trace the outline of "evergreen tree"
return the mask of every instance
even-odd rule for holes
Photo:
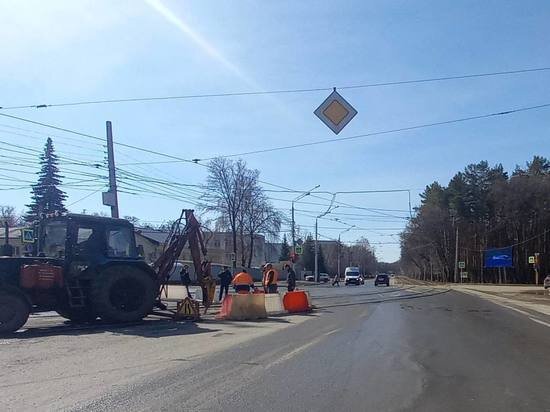
[[[28,222],[39,218],[40,213],[66,212],[64,202],[67,197],[65,193],[58,188],[63,177],[59,174],[58,163],[58,158],[54,150],[52,139],[48,138],[43,153],[40,158],[41,169],[40,170],[37,184],[32,186],[32,203],[26,206],[30,209],[25,217]]]
[[[321,273],[325,273],[327,272],[325,263],[325,259],[322,247],[319,245],[318,267],[318,272]]]
[[[285,233],[283,237],[279,259],[279,261],[287,261],[290,259],[290,255],[291,249],[288,243],[287,238]]]
[[[311,235],[308,235],[303,245],[303,254],[301,258],[305,270],[310,271],[314,271],[315,252],[314,245],[314,241]]]

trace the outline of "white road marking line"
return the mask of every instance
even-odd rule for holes
[[[266,369],[277,365],[287,361],[289,360],[303,351],[308,348],[319,342],[324,336],[325,335],[323,335],[297,348],[282,356],[278,359],[265,366]]]
[[[527,312],[517,308],[500,303],[501,306],[515,311],[523,314],[527,316],[531,316],[531,314]],[[492,301],[495,302],[497,301]]]
[[[341,330],[341,328],[337,328],[339,329],[336,329],[332,331],[325,333],[324,336],[328,336]]]
[[[545,322],[535,318],[529,317],[529,319],[531,319],[533,321],[546,326],[549,327],[550,327],[550,323]]]

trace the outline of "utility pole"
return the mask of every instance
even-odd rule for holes
[[[339,207],[337,206],[333,207],[334,199],[335,201],[336,194],[333,194],[333,197],[330,205],[327,210],[323,213],[316,217],[315,224],[315,264],[314,266],[315,272],[314,274],[316,283],[317,282],[319,282],[318,259],[319,252],[318,237],[318,219],[328,214],[333,210]]]
[[[316,186],[309,190],[303,193],[294,199],[292,200],[291,213],[291,217],[292,221],[291,221],[292,243],[292,251],[294,255],[296,252],[296,247],[295,249],[296,244],[295,233],[295,213],[294,204],[301,199],[311,194],[312,191],[320,187],[320,185],[316,185]]]
[[[338,247],[337,254],[338,252],[337,261],[337,277],[339,280],[340,276],[340,267],[341,253],[341,249],[340,236],[339,234],[338,241]]]
[[[315,224],[315,235],[314,250],[315,254],[314,265],[314,272],[315,282],[319,282],[318,265],[318,220],[316,217]]]
[[[103,194],[103,204],[111,207],[111,217],[115,218],[119,218],[118,200],[115,165],[113,142],[112,131],[112,125],[110,121],[106,121],[107,145],[108,166],[109,172],[109,191]]]
[[[338,248],[337,253],[338,251],[337,262],[337,270],[338,278],[340,278],[341,272],[340,263],[341,265],[341,235],[349,231],[357,225],[351,225],[350,227],[341,232],[340,233],[338,237]],[[335,219],[335,220],[339,221],[336,219]]]
[[[458,261],[459,241],[459,231],[458,226],[457,224],[456,230],[455,249],[455,259],[454,278],[454,282],[457,283],[458,283]]]

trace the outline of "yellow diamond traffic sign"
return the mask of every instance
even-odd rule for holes
[[[334,133],[338,134],[353,118],[358,113],[335,89],[313,113],[328,126]]]

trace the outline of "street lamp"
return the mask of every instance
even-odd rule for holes
[[[352,225],[338,234],[338,249],[337,264],[337,268],[338,278],[340,278],[341,273],[340,269],[341,255],[341,246],[340,239],[341,235],[349,231],[355,227],[356,227],[356,225]]]
[[[317,185],[311,189],[310,190],[303,193],[294,199],[292,201],[291,213],[292,219],[291,229],[292,233],[292,249],[294,255],[296,252],[296,247],[295,249],[296,244],[295,235],[295,226],[294,207],[294,203],[307,196],[311,194],[312,191],[320,187],[320,185]]]
[[[332,207],[332,204],[334,200],[335,195],[334,194],[332,203],[331,204],[327,210],[323,213],[316,217],[315,224],[315,274],[315,281],[319,283],[318,261],[319,248],[318,243],[318,219],[328,214],[333,210],[339,207],[337,206]]]

